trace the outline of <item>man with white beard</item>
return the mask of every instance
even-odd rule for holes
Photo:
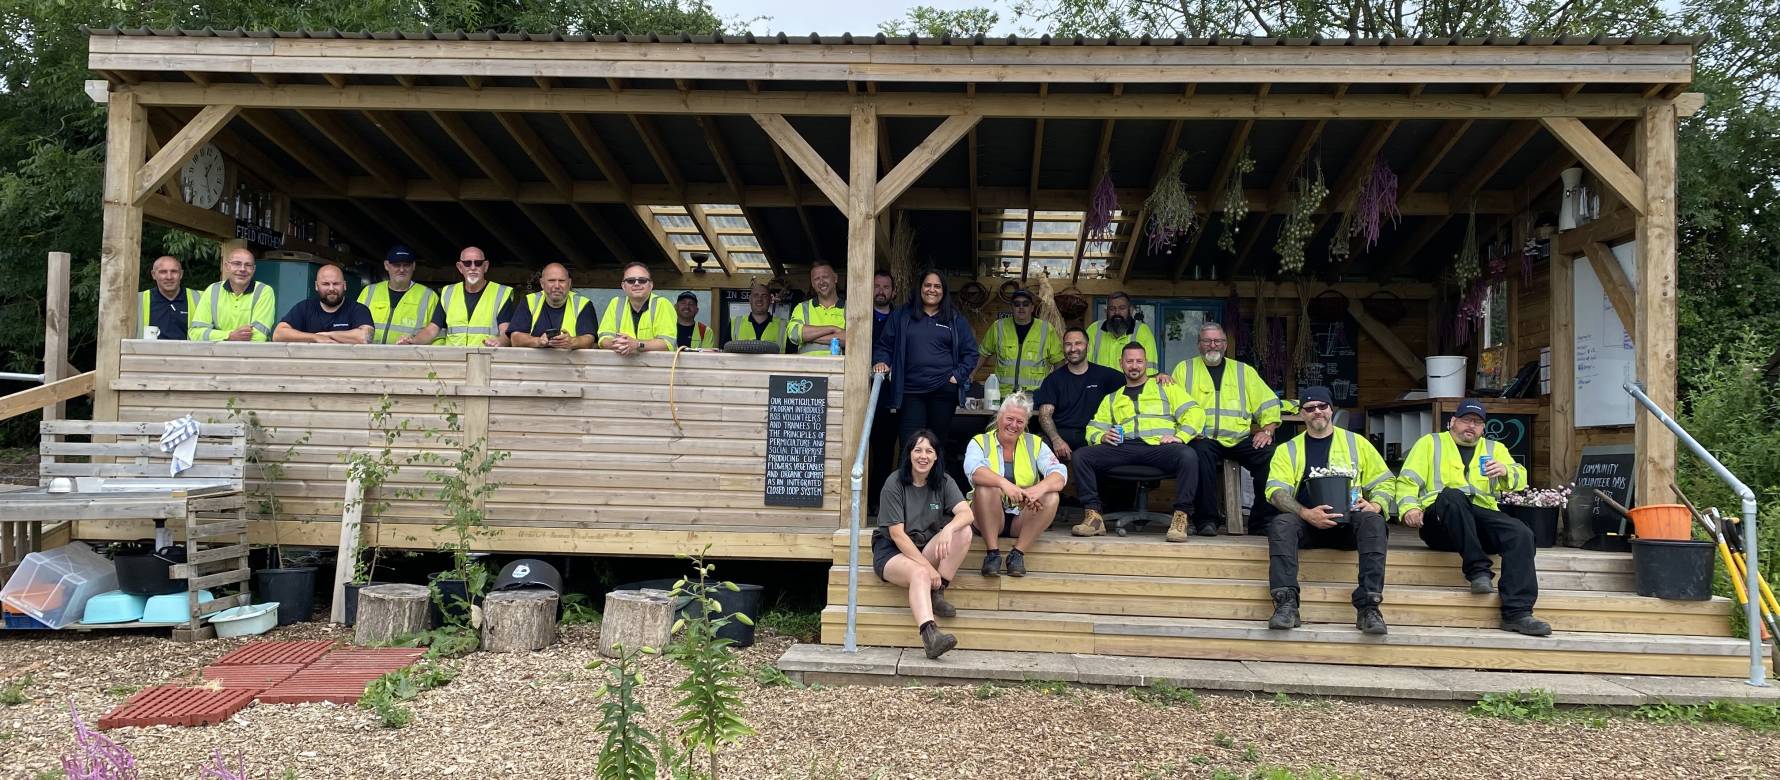
[[[1266,535],[1271,510],[1266,509],[1265,486],[1274,450],[1274,433],[1281,421],[1281,401],[1253,367],[1227,357],[1228,340],[1222,325],[1208,321],[1200,326],[1198,337],[1199,356],[1177,364],[1171,376],[1205,412],[1205,425],[1191,444],[1197,455],[1200,477],[1194,514],[1196,536],[1214,536],[1224,521],[1215,486],[1222,461],[1229,458],[1250,471],[1255,498],[1246,527],[1250,535]]]

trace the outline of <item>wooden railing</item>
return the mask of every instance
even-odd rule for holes
[[[52,406],[72,399],[91,394],[95,385],[95,372],[89,371],[71,377],[0,397],[0,420],[5,420]]]

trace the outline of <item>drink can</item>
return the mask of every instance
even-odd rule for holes
[[[1356,487],[1350,487],[1350,497],[1349,508],[1351,509],[1359,504],[1361,497],[1361,491],[1359,487],[1355,486]]]
[[[1112,428],[1122,444],[1124,437],[1124,429],[1122,424],[1115,424]]]
[[[1485,470],[1488,464],[1493,460],[1492,456],[1484,455],[1479,457],[1478,461],[1479,465],[1479,472],[1480,476],[1485,476]]]
[[[830,339],[830,348],[829,355],[842,355],[842,348],[837,336]]]

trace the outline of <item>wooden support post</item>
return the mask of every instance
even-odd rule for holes
[[[878,180],[876,174],[877,115],[873,106],[865,104],[853,107],[850,124],[850,163],[846,205],[848,221],[847,264],[847,299],[857,302],[870,302],[875,263],[875,239],[878,213],[876,194]],[[846,329],[850,337],[844,360],[844,385],[847,399],[843,411],[843,449],[841,482],[847,480],[856,455],[869,432],[864,430],[866,388],[870,380],[871,351],[867,346],[872,325],[872,308],[868,305],[854,305],[846,309]],[[848,522],[848,508],[843,501],[838,522]]]
[[[490,426],[490,398],[486,395],[474,395],[464,399],[463,420],[464,425],[463,442],[465,446],[480,443],[485,457],[487,455]],[[487,387],[491,382],[493,348],[481,348],[470,351],[466,358],[466,372],[463,387]],[[486,495],[478,495],[476,501],[477,510],[485,509]],[[471,490],[478,489],[487,478],[483,477],[476,480],[469,486]]]
[[[134,336],[138,299],[136,288],[140,273],[143,210],[134,200],[137,173],[144,159],[147,131],[146,113],[134,93],[114,93],[108,102],[107,145],[105,169],[99,317],[96,356],[94,421],[117,420],[118,398],[110,383],[119,376],[121,341]]]
[[[66,252],[50,252],[47,259],[46,290],[44,321],[45,333],[43,359],[44,385],[50,385],[67,377],[69,320],[69,302],[71,255]],[[58,402],[45,407],[42,411],[42,421],[50,421],[62,419],[66,403]]]
[[[1575,328],[1573,320],[1574,298],[1574,272],[1571,257],[1554,251],[1550,259],[1550,399],[1551,412],[1550,431],[1550,485],[1562,485],[1572,481],[1575,456]]]
[[[1646,209],[1636,220],[1637,285],[1635,334],[1637,375],[1651,401],[1671,414],[1677,413],[1677,361],[1676,154],[1677,108],[1671,103],[1646,108],[1637,133],[1637,158]],[[1668,502],[1676,475],[1676,438],[1650,414],[1638,411],[1635,428],[1638,502],[1645,503]]]
[[[1570,150],[1595,177],[1632,209],[1640,214],[1648,213],[1643,181],[1614,152],[1579,119],[1568,117],[1541,117],[1542,125]]]
[[[349,477],[346,485],[344,509],[341,521],[329,621],[335,623],[345,623],[345,585],[350,582],[361,548],[361,522],[364,506],[364,496],[360,480],[356,476]]]

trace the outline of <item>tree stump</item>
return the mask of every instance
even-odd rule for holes
[[[675,617],[671,598],[635,591],[614,591],[606,596],[604,613],[602,617],[599,650],[602,655],[609,658],[619,657],[619,646],[626,652],[633,652],[645,647],[661,649],[670,639]]]
[[[354,643],[361,646],[384,643],[402,636],[421,633],[429,629],[428,606],[430,602],[430,590],[424,586],[409,584],[383,584],[360,588]]]
[[[541,650],[555,642],[557,635],[558,594],[548,589],[532,588],[531,589],[499,591],[486,596],[482,605],[481,648],[491,652],[527,652]]]

